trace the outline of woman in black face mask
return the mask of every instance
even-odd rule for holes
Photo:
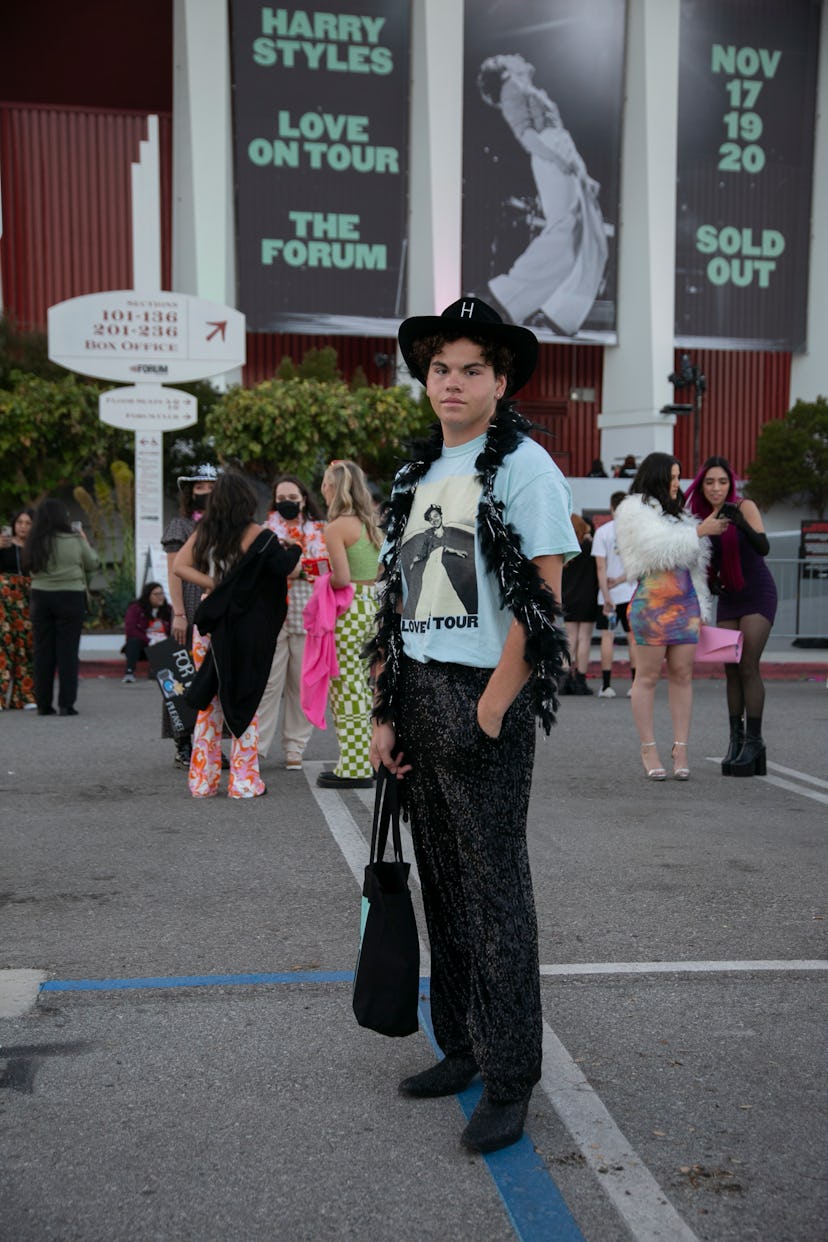
[[[284,693],[284,708],[281,735],[285,756],[285,765],[288,770],[302,770],[302,757],[313,728],[302,710],[300,702],[300,681],[305,638],[303,610],[311,595],[314,578],[329,569],[324,537],[324,521],[305,484],[295,476],[284,474],[274,482],[272,506],[265,523],[282,541],[302,546],[302,557],[289,578],[288,615],[279,635],[268,682],[258,712],[260,759],[267,755],[276,730],[280,700]]]

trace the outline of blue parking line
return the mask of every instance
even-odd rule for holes
[[[548,1168],[525,1133],[517,1143],[500,1151],[482,1156],[520,1242],[584,1242],[583,1236],[553,1179]],[[482,1092],[482,1084],[477,1081],[457,1097],[466,1117],[470,1119]],[[443,1056],[433,1032],[428,996],[422,994],[419,1009],[421,1023],[437,1055]]]
[[[353,971],[297,971],[293,972],[214,975],[206,975],[70,980],[50,980],[41,985],[40,992],[99,991],[134,989],[162,989],[186,987],[226,986],[298,983],[336,983],[353,981]]]
[[[519,1242],[584,1242],[583,1237],[548,1169],[525,1133],[519,1142],[506,1149],[483,1157]],[[40,992],[96,992],[126,990],[221,986],[353,983],[353,971],[294,971],[296,972],[199,975],[45,981],[40,988]],[[442,1055],[435,1038],[431,1020],[428,977],[421,980],[419,1012],[420,1022],[437,1055]],[[478,1081],[457,1097],[467,1118],[471,1117],[483,1089]]]

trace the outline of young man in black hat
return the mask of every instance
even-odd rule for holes
[[[534,751],[536,714],[547,730],[554,720],[555,690],[566,642],[558,623],[562,566],[578,549],[571,524],[569,487],[545,450],[525,435],[529,426],[508,400],[531,377],[537,358],[537,340],[526,328],[508,325],[481,300],[467,296],[436,316],[409,318],[399,328],[400,349],[413,375],[424,384],[439,424],[396,478],[388,518],[377,638],[370,648],[377,680],[372,762],[383,763],[400,778],[411,821],[431,945],[431,1001],[434,1029],[445,1059],[401,1083],[400,1091],[415,1098],[448,1095],[464,1089],[479,1071],[485,1090],[461,1141],[472,1151],[492,1151],[516,1141],[521,1135],[533,1086],[540,1076],[542,1034],[536,920],[526,844],[526,822]]]

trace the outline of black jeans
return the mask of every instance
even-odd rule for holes
[[[140,660],[148,658],[147,653],[147,647],[141,639],[136,637],[127,637],[125,641],[125,647],[126,673],[134,673],[136,665]]]
[[[86,606],[86,597],[84,591],[46,591],[33,589],[31,593],[31,613],[34,647],[34,673],[35,695],[38,710],[44,711],[52,707],[55,671],[59,679],[58,707],[64,708],[74,707],[78,688],[79,646]]]
[[[536,734],[528,686],[523,689],[507,712],[499,739],[490,739],[477,724],[476,706],[492,670],[437,663],[422,664],[403,658],[396,726],[399,746],[413,766],[403,783],[420,877],[431,948],[431,1011],[436,1038],[445,1054],[473,1054],[492,1099],[506,1102],[526,1094],[540,1077],[542,1038],[537,926],[526,840],[526,826]]]

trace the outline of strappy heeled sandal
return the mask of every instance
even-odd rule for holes
[[[685,766],[676,766],[676,747],[682,747],[687,749],[688,743],[676,741],[673,745],[671,752],[671,756],[674,764],[673,777],[675,780],[684,781],[689,780],[690,770],[685,761]]]
[[[648,767],[644,757],[644,750],[657,747],[655,741],[646,742],[641,744],[642,760],[644,766],[647,779],[653,781],[664,781],[666,778],[666,771],[664,767],[658,766],[651,768]],[[656,759],[658,757],[656,752]]]

